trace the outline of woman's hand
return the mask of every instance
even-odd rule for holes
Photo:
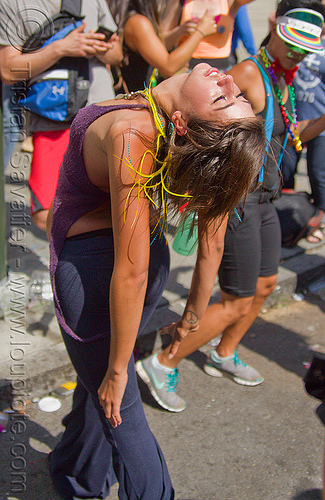
[[[98,390],[99,401],[104,410],[105,415],[113,427],[115,428],[122,423],[120,412],[120,407],[128,379],[127,372],[120,374],[113,373],[109,368]]]
[[[196,26],[196,31],[197,31],[202,34],[202,36],[206,37],[215,34],[217,29],[217,24],[216,24],[214,16],[213,17],[206,11],[204,15],[198,22]]]
[[[195,18],[194,20],[194,18],[184,22],[180,27],[182,34],[182,36],[186,36],[186,35],[190,36],[191,35],[195,32],[199,19]]]
[[[177,354],[178,348],[180,344],[189,333],[195,332],[198,328],[198,322],[195,326],[191,326],[184,327],[184,320],[182,319],[177,322],[163,328],[160,332],[161,335],[164,335],[168,334],[172,336],[172,342],[170,346],[170,350],[168,356],[169,359],[171,359]]]

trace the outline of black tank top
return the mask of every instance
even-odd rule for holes
[[[270,146],[269,153],[264,175],[263,188],[267,191],[278,191],[280,180],[279,170],[277,164],[279,158],[282,150],[283,135],[286,133],[286,127],[282,115],[280,106],[277,101],[271,77],[268,75],[273,92],[274,127]],[[293,112],[289,96],[285,104],[284,103],[291,117]],[[259,114],[264,120],[266,117],[266,111],[267,105]]]
[[[129,63],[122,66],[121,71],[124,80],[128,88],[128,92],[134,92],[139,90],[143,90],[149,83],[150,76],[152,71],[152,67],[145,61],[141,55],[133,51],[126,46],[126,50],[128,55],[128,59]],[[116,91],[119,93],[119,90]]]

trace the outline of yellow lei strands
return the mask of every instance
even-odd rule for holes
[[[187,194],[184,195],[171,192],[168,188],[168,182],[170,170],[170,153],[161,161],[157,157],[161,140],[167,141],[167,134],[163,123],[160,117],[155,103],[151,93],[151,81],[149,87],[138,93],[145,97],[149,104],[153,117],[156,128],[158,132],[156,143],[156,148],[155,152],[148,149],[144,153],[141,160],[139,170],[136,169],[132,164],[130,156],[130,145],[128,148],[128,158],[121,159],[126,166],[134,173],[134,183],[129,192],[125,203],[124,214],[124,218],[126,211],[128,202],[133,190],[137,187],[138,193],[138,200],[142,191],[144,191],[145,195],[153,204],[157,208],[159,207],[149,194],[150,190],[156,189],[160,187],[161,191],[162,209],[162,231],[167,232],[168,225],[167,221],[168,217],[168,213],[167,200],[168,194],[174,196],[188,198],[191,196]],[[159,169],[150,174],[144,174],[142,171],[143,163],[147,154],[151,155],[155,164],[161,164]],[[135,222],[138,211],[138,207],[136,213],[132,226]],[[155,230],[160,221],[159,220],[154,229]]]

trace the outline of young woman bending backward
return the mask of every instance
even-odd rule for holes
[[[201,318],[207,307],[222,253],[222,238],[217,230],[223,220],[249,189],[256,176],[263,158],[265,143],[263,124],[255,116],[248,101],[243,98],[232,77],[220,73],[206,64],[200,64],[191,72],[171,77],[154,88],[123,99],[109,101],[81,109],[72,125],[70,143],[61,168],[57,190],[49,220],[51,259],[50,268],[57,316],[68,352],[78,375],[72,411],[64,420],[65,434],[50,456],[51,472],[55,485],[65,499],[84,497],[106,498],[112,482],[119,480],[119,499],[171,500],[174,494],[164,457],[146,422],[137,384],[132,353],[136,339],[158,303],[165,285],[169,268],[169,251],[163,234],[169,212],[188,202],[184,216],[194,212],[198,217],[200,240],[197,260],[188,301],[172,349],[175,354],[182,338],[199,327],[199,320],[193,326],[190,317]]]

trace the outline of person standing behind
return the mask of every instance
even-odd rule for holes
[[[323,52],[309,54],[301,63],[293,81],[296,98],[297,115],[299,120],[310,119],[315,119],[325,113],[325,38],[323,34],[322,39]],[[323,226],[322,222],[324,217],[325,211],[325,131],[319,134],[319,136],[306,143],[307,149],[307,168],[311,190],[311,195],[314,205],[317,210],[315,215],[309,220],[307,230],[305,236],[308,242],[313,243],[320,243],[324,238]],[[300,157],[300,153],[296,153],[293,148],[288,147],[281,166],[284,183],[284,188],[294,189],[295,185],[294,177],[296,173],[298,161]],[[321,3],[325,4],[324,0]]]
[[[8,85],[38,76],[57,62],[63,57],[84,57],[89,59],[90,84],[87,104],[114,97],[111,75],[105,66],[107,64],[115,64],[121,60],[122,54],[117,35],[113,35],[109,42],[104,42],[104,35],[95,33],[100,24],[115,32],[116,27],[105,0],[81,0],[81,14],[85,17],[82,25],[69,33],[65,38],[58,40],[38,51],[22,53],[22,45],[35,29],[35,25],[40,25],[59,11],[57,3],[39,0],[20,0],[13,2],[9,0],[2,0],[0,6],[0,76],[2,81]],[[68,144],[70,122],[59,122],[47,119],[28,112],[28,133],[32,134],[34,146],[29,183],[31,194],[31,209],[33,221],[38,228],[45,230],[47,214],[54,196],[58,177],[59,168]]]
[[[181,24],[191,20],[197,21],[207,11],[214,16],[217,26],[216,32],[208,37],[204,37],[195,51],[190,62],[190,69],[200,62],[206,62],[224,72],[232,66],[232,62],[230,57],[231,53],[231,47],[235,18],[240,7],[249,3],[254,0],[187,0],[184,4],[181,20]]]
[[[248,53],[252,56],[256,54],[256,47],[254,38],[249,18],[247,11],[246,5],[242,5],[238,10],[237,14],[235,18],[234,28],[232,37],[230,62],[232,66],[238,62],[237,57],[237,51],[240,40]]]
[[[200,21],[195,23],[195,27],[185,42],[170,52],[168,52],[160,24],[160,16],[161,12],[159,0],[134,0],[129,3],[129,7],[125,18],[122,24],[123,36],[124,62],[121,68],[121,72],[129,92],[137,91],[148,85],[153,68],[157,68],[160,76],[166,78],[173,75],[187,64],[196,48],[204,37],[216,32],[216,25],[212,15],[204,15]]]
[[[183,411],[187,403],[176,394],[177,383],[170,385],[169,378],[178,381],[177,365],[185,358],[220,334],[221,341],[210,354],[204,369],[208,375],[219,377],[224,373],[229,374],[238,385],[257,386],[265,380],[257,370],[241,361],[237,353],[237,346],[258,315],[266,299],[272,292],[276,285],[281,246],[281,232],[278,216],[272,201],[277,194],[280,186],[278,164],[281,158],[283,138],[287,135],[299,151],[302,141],[308,141],[325,129],[325,115],[317,119],[297,123],[291,80],[296,67],[309,52],[322,51],[320,36],[324,23],[324,7],[316,0],[282,0],[278,6],[275,21],[268,36],[256,57],[244,61],[234,66],[229,72],[245,97],[250,102],[255,113],[264,119],[271,150],[265,166],[261,164],[259,188],[252,192],[236,207],[236,211],[230,215],[225,236],[224,251],[219,271],[219,283],[221,290],[220,302],[209,306],[200,323],[198,331],[187,336],[179,347],[178,352],[173,357],[169,347],[136,363],[137,372],[149,387],[153,396],[162,407],[170,411]],[[163,329],[162,333],[167,333],[174,337],[179,329],[179,321]],[[223,95],[222,101],[227,109],[227,96]]]

